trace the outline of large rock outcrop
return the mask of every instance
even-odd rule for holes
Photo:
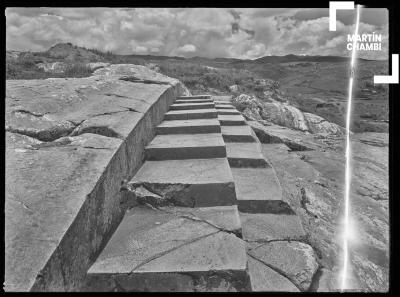
[[[96,70],[93,76],[84,78],[61,78],[41,80],[7,80],[6,85],[6,189],[5,212],[5,291],[70,291],[79,290],[87,270],[121,219],[125,209],[123,192],[119,192],[122,182],[131,179],[143,162],[144,154],[144,145],[154,137],[154,128],[161,120],[176,96],[188,93],[187,89],[178,81],[137,65],[112,65]]]
[[[272,123],[293,129],[314,134],[318,133],[339,135],[343,134],[343,128],[333,123],[327,121],[323,118],[317,115],[300,111],[299,109],[285,102],[279,102],[271,98],[267,101],[263,101],[257,97],[250,95],[242,94],[234,98],[232,101],[236,106],[248,119],[268,122]]]
[[[308,237],[308,242],[318,254],[320,267],[311,287],[311,291],[340,291],[341,252],[342,220],[345,163],[344,152],[344,137],[314,134],[308,134],[304,132],[280,126],[249,122],[262,142],[264,155],[270,160],[276,171],[285,196],[296,213],[300,216]],[[352,290],[370,292],[387,292],[389,282],[389,240],[388,149],[388,133],[355,133],[351,135],[352,159],[351,216],[353,235],[350,245],[350,263],[352,279],[348,281]]]

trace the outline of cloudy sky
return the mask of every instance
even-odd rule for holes
[[[349,56],[346,46],[347,34],[354,32],[354,11],[338,11],[337,32],[329,32],[328,18],[328,9],[299,9],[289,8],[259,9],[194,8],[24,8],[6,8],[6,50],[42,51],[59,42],[70,42],[76,45],[110,51],[120,54],[146,54],[191,57],[195,56],[212,57],[228,57],[250,59],[268,55],[302,54],[313,55],[330,55]],[[359,52],[362,57],[373,59],[388,59],[388,11],[384,9],[363,8],[361,18],[360,33],[381,33],[383,38],[382,51]]]

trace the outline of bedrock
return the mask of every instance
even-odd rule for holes
[[[189,94],[187,89],[177,80],[164,76],[139,65],[122,64],[112,65],[99,69],[90,77],[83,78],[32,80],[7,80],[6,85],[6,190],[5,215],[5,291],[78,291],[88,270],[120,222],[126,210],[124,191],[120,192],[121,184],[133,177],[143,163],[145,147],[154,136],[156,127],[176,97]]]

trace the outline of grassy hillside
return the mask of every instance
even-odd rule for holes
[[[253,60],[245,60],[226,58],[219,58],[213,59],[198,57],[190,58],[141,55],[117,55],[111,52],[103,52],[96,49],[89,49],[75,46],[69,43],[55,45],[45,52],[36,52],[18,53],[14,51],[7,52],[6,61],[6,79],[44,79],[50,77],[79,77],[90,76],[93,71],[87,63],[104,62],[113,64],[122,63],[145,65],[171,77],[179,79],[195,94],[203,93],[218,94],[230,94],[235,95],[241,93],[254,94],[264,100],[271,98],[286,100],[303,111],[317,114],[331,121],[343,126],[346,108],[349,72],[349,58],[337,57],[309,56],[299,56],[291,55],[279,57],[271,56]],[[369,61],[360,59],[357,66],[356,81],[354,88],[354,131],[387,131],[388,125],[388,85],[373,85],[373,75],[388,74],[388,61]],[[278,81],[278,88],[270,80]]]
[[[252,72],[247,70],[231,68],[216,68],[208,66],[204,66],[197,63],[178,61],[180,62],[164,61],[160,63],[159,62],[160,72],[168,76],[176,78],[180,80],[195,94],[207,92],[218,94],[221,93],[230,93],[229,87],[233,85],[238,85],[242,92],[248,92],[258,94],[263,91],[257,87],[257,81],[262,77]]]

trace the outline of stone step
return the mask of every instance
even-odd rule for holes
[[[295,214],[291,208],[283,199],[282,190],[274,172],[273,168],[231,168],[232,174],[234,178],[239,211],[246,213],[257,213],[288,214]]]
[[[137,188],[141,186],[145,187],[149,191],[158,195],[161,204],[173,204],[177,206],[196,207],[231,205],[236,204],[236,200],[235,187],[232,174],[228,162],[226,158],[213,158],[211,159],[196,159],[176,160],[154,161],[146,161],[129,183],[129,188]]]
[[[173,102],[179,104],[192,103],[210,103],[214,102],[213,99],[179,99]]]
[[[233,105],[229,104],[215,104],[215,108],[218,109],[235,109],[235,107]]]
[[[215,104],[228,105],[226,104],[231,105],[231,103],[232,102],[228,101],[214,100]]]
[[[245,120],[242,115],[220,115],[219,113],[218,118],[218,119],[221,125],[226,126],[245,125]]]
[[[200,109],[205,109],[214,108],[214,103],[209,103],[187,103],[177,104],[173,104],[170,106],[170,110],[181,110]]]
[[[258,260],[253,257],[249,256],[248,259],[248,273],[250,278],[251,286],[251,291],[254,292],[300,292],[300,290],[287,278],[269,267],[259,260]]]
[[[154,138],[149,145],[145,148],[146,160],[168,160],[191,159],[222,158],[226,157],[226,149],[224,141],[220,133],[208,133],[204,134],[181,134],[159,135]]]
[[[241,115],[241,113],[235,109],[218,109],[217,111],[218,115]]]
[[[221,127],[219,121],[216,119],[193,119],[191,120],[175,120],[163,121],[160,125],[156,127],[156,134],[160,135],[163,134],[189,134],[212,133],[221,133]]]
[[[193,110],[174,110],[170,111],[165,114],[164,120],[178,120],[197,119],[202,119],[217,118],[217,110],[215,109],[195,109]]]
[[[223,138],[225,142],[256,142],[255,136],[254,133],[251,128],[247,125],[244,125],[240,126],[221,126],[221,130]]]
[[[226,142],[226,147],[228,160],[231,167],[246,167],[261,168],[270,167],[270,165],[265,159],[261,152],[260,144],[257,142],[252,143],[246,142]]]
[[[262,213],[239,213],[242,229],[242,236],[246,241],[264,242],[283,239],[294,240],[302,240],[306,235],[300,219],[297,215],[278,214]]]
[[[203,291],[250,291],[250,281],[246,270],[247,260],[245,242],[235,235],[240,226],[236,207],[214,207],[194,209],[174,208],[163,208],[159,210],[140,206],[127,211],[121,223],[95,262],[88,271],[87,284],[88,291]]]
[[[193,99],[210,99],[213,97],[210,95],[194,95],[192,96],[179,96],[175,99],[184,99],[188,100]]]

